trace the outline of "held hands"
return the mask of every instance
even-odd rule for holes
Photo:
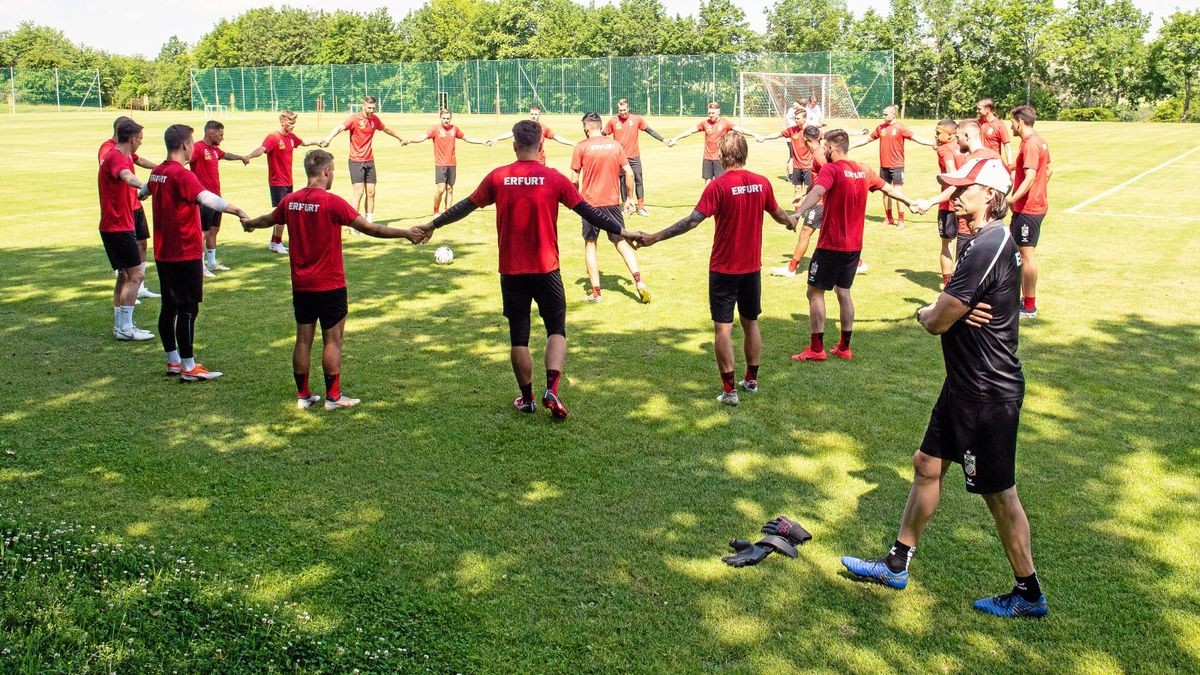
[[[495,145],[496,143],[495,139],[486,139],[483,144],[487,147],[491,147]]]
[[[254,230],[249,224],[251,220],[248,215],[243,212],[239,216],[240,221],[245,232],[250,232]]]
[[[932,206],[932,203],[928,200],[922,199],[911,203],[910,205],[910,209],[914,214],[921,215],[925,214]]]
[[[250,159],[245,156],[241,156],[241,160],[244,166],[248,165],[250,163]]]
[[[432,222],[408,228],[406,237],[410,242],[417,245],[427,243],[432,237],[434,229]]]
[[[321,148],[325,148],[328,147],[330,141],[327,139],[321,139],[321,140],[317,142],[317,146]]]
[[[788,215],[788,223],[785,227],[790,231],[796,231],[799,222],[802,216],[797,212]]]
[[[672,138],[667,140],[666,139],[665,143],[667,147],[674,147],[677,143],[676,139]]]

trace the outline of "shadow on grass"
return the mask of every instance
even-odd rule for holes
[[[0,283],[6,352],[0,375],[11,393],[0,409],[0,429],[13,455],[0,457],[0,507],[36,518],[91,520],[119,539],[186,543],[200,563],[229,576],[260,575],[247,597],[258,602],[297,602],[316,617],[329,639],[360,628],[426,650],[434,670],[566,670],[586,655],[589,670],[815,669],[864,670],[1138,669],[1149,662],[1180,670],[1197,669],[1194,552],[1200,515],[1196,328],[1128,317],[1091,327],[1094,337],[1064,340],[1049,322],[1023,327],[1022,353],[1030,386],[1023,422],[1017,477],[1033,526],[1035,554],[1053,610],[1049,621],[1007,623],[972,613],[971,598],[1005,590],[1012,581],[984,505],[963,491],[954,472],[903,594],[841,578],[838,555],[876,555],[891,541],[911,476],[910,461],[943,378],[938,342],[910,322],[878,322],[855,334],[856,361],[794,365],[786,357],[807,339],[805,320],[766,319],[762,391],[734,410],[720,407],[707,307],[666,296],[703,281],[703,274],[661,289],[648,309],[620,295],[599,317],[569,297],[566,399],[572,416],[564,425],[509,409],[514,391],[490,245],[456,242],[456,265],[435,267],[424,249],[364,240],[346,244],[350,292],[345,387],[365,404],[336,414],[292,409],[289,364],[292,324],[286,262],[239,245],[222,249],[234,271],[210,283],[199,330],[201,353],[230,374],[209,386],[186,387],[160,381],[158,344],[116,344],[107,334],[108,280],[99,248],[28,252]],[[736,571],[718,562],[727,539],[753,536],[759,524],[781,512],[795,516],[816,535],[796,562],[773,558],[757,568]],[[1129,344],[1154,344],[1155,361],[1126,359]],[[541,359],[540,329],[534,317],[535,359]],[[80,269],[98,271],[80,286]]]

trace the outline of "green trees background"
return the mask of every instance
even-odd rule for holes
[[[154,59],[115,55],[72,43],[60,31],[30,23],[0,33],[0,65],[24,68],[98,68],[107,104],[124,106],[147,95],[155,108],[189,108],[189,68],[310,64],[385,63],[412,61],[724,53],[755,51],[894,50],[897,103],[907,116],[967,115],[979,96],[993,96],[1002,108],[1030,101],[1045,115],[1079,116],[1078,108],[1101,109],[1084,115],[1132,117],[1147,104],[1153,106],[1152,120],[1199,121],[1194,94],[1200,75],[1200,11],[1178,11],[1156,24],[1128,0],[1072,0],[1062,9],[1049,0],[1002,3],[995,0],[891,0],[887,14],[870,9],[856,18],[843,0],[778,0],[766,10],[766,31],[755,32],[734,0],[702,0],[696,17],[669,15],[659,0],[622,0],[615,5],[585,6],[569,0],[430,0],[424,7],[394,18],[385,8],[366,13],[344,11],[328,12],[287,7],[254,9],[218,23],[192,46],[170,36]]]

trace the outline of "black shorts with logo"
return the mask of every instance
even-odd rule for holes
[[[445,184],[451,187],[455,185],[456,179],[456,166],[452,165],[445,165],[443,166],[435,166],[435,184]]]
[[[511,346],[528,346],[531,303],[536,302],[548,336],[557,334],[566,337],[566,297],[560,271],[556,270],[542,274],[500,274],[500,282],[504,316],[509,320]]]
[[[702,162],[702,178],[707,180],[719,177],[725,173],[725,169],[722,165],[720,160],[714,160],[704,159]]]
[[[587,242],[592,242],[597,241],[599,234],[602,230],[588,221],[587,219],[581,217],[581,231],[583,239]],[[624,223],[624,215],[621,205],[611,205],[609,206],[601,206],[595,207],[599,210],[607,213],[619,222]],[[623,240],[623,236],[604,231],[610,241],[615,244]]]
[[[99,232],[112,269],[117,270],[141,266],[141,256],[134,230],[128,230],[119,232]]]
[[[201,225],[202,231],[208,231],[212,229],[220,227],[223,213],[222,211],[218,211],[201,205],[199,208],[200,212]]]
[[[1040,230],[1045,214],[1027,214],[1014,212],[1011,221],[1011,234],[1020,247],[1036,247],[1040,237]]]
[[[939,236],[944,239],[955,239],[958,235],[958,217],[954,210],[948,211],[938,210],[938,224]]]
[[[802,185],[811,187],[813,178],[811,169],[794,168],[789,177],[791,183],[797,186]]]
[[[880,174],[880,178],[885,182],[894,185],[903,185],[904,181],[904,167],[893,167],[887,168],[881,167]]]
[[[377,180],[377,174],[374,160],[362,162],[349,161],[349,171],[352,184],[365,184],[363,183],[375,184]]]
[[[835,286],[847,289],[851,288],[855,278],[861,251],[846,252],[817,248],[814,252],[810,263],[808,280],[808,284],[825,291],[832,290]]]
[[[820,229],[823,221],[823,205],[818,203],[802,214],[799,225],[802,227],[808,227],[814,230]]]
[[[324,291],[293,291],[293,298],[294,313],[297,324],[308,325],[319,321],[322,330],[327,330],[335,326],[348,315],[348,303],[346,286],[341,288]]]
[[[272,207],[276,207],[280,202],[285,197],[293,191],[293,187],[289,185],[290,186],[269,186],[270,196]]]
[[[974,401],[951,395],[945,384],[931,413],[931,417],[919,451],[933,457],[961,464],[968,492],[985,495],[1001,492],[1015,485],[1015,460],[1021,401]]]
[[[144,241],[150,238],[150,231],[144,208],[140,207],[133,211],[135,237],[137,241]]]
[[[156,261],[155,265],[160,281],[160,290],[165,300],[169,300],[177,305],[200,304],[203,300],[203,280],[202,259],[185,261]]]
[[[761,277],[759,271],[743,274],[728,274],[709,271],[709,297],[711,318],[716,323],[733,323],[735,305],[740,316],[744,319],[753,321],[758,319],[761,312]]]

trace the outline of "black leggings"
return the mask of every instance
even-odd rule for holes
[[[171,301],[169,293],[163,293],[162,302],[158,324],[158,330],[165,351],[169,352],[178,349],[181,358],[194,358],[194,349],[195,323],[199,310],[199,303],[177,304]]]

